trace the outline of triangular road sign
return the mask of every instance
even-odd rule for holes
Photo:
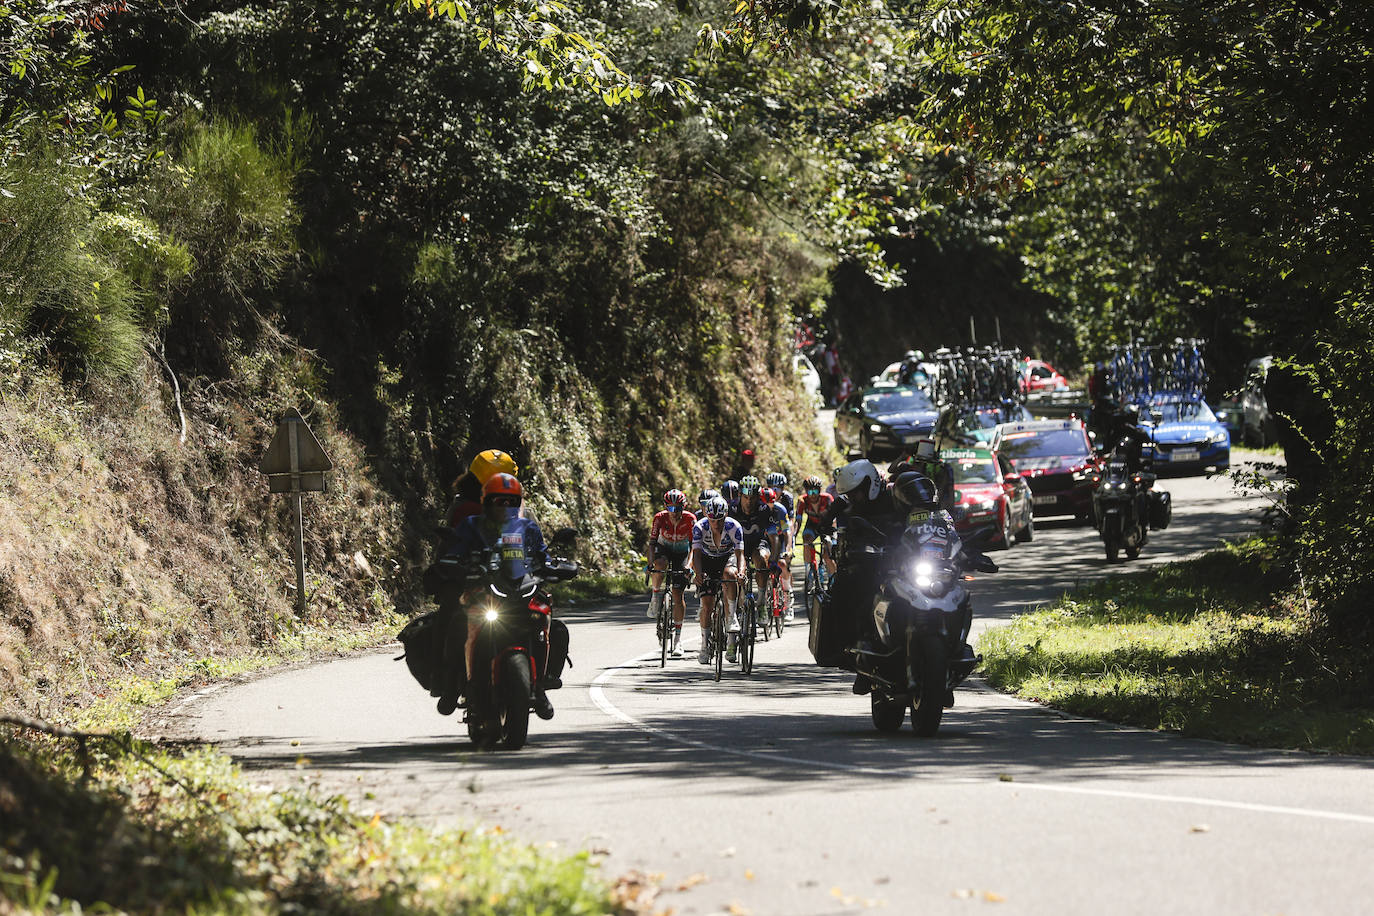
[[[274,436],[260,463],[259,470],[266,475],[313,473],[332,470],[333,464],[306,422],[295,408],[291,408],[281,417]],[[296,460],[293,467],[293,439]]]

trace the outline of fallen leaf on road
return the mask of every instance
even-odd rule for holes
[[[752,869],[746,869],[744,875],[746,879],[751,881],[755,879],[755,874]]]
[[[1210,826],[1206,824],[1198,824],[1190,827],[1190,833],[1205,833],[1210,831]]]
[[[734,857],[736,853],[736,848],[732,846],[733,847],[728,847],[720,852],[719,855],[722,857]]]
[[[959,899],[969,899],[973,897],[974,893],[972,890],[966,889],[957,889],[952,892],[952,896]]]
[[[991,891],[986,891],[983,896],[983,898],[986,902],[995,903],[1001,903],[1006,902],[1006,897]]]
[[[1002,782],[1013,782],[1013,776],[1009,774],[999,774],[998,779]]]
[[[704,873],[695,873],[685,879],[677,885],[676,890],[681,891],[686,891],[696,886],[709,880],[708,876]]]
[[[300,745],[300,739],[294,739],[290,741],[290,745],[294,747]]]
[[[746,908],[737,903],[731,902],[727,908],[727,912],[732,916],[750,916],[750,911]]]

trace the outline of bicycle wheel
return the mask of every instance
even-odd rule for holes
[[[813,596],[819,596],[819,573],[816,561],[811,564],[808,564],[804,581],[803,607],[807,609],[809,615]]]
[[[672,635],[671,610],[671,604],[670,595],[664,594],[660,603],[657,616],[657,632],[660,644],[660,667],[665,667]]]
[[[712,629],[712,650],[714,657],[714,680],[718,682],[722,678],[726,640],[726,626],[725,621],[726,615],[725,602],[722,596],[717,598],[713,614]]]
[[[737,645],[738,657],[742,673],[748,675],[752,673],[754,662],[754,655],[758,630],[756,617],[751,612],[742,623]]]
[[[774,587],[770,622],[777,637],[781,638],[785,624],[785,616],[790,597],[790,590],[783,585],[779,580]]]

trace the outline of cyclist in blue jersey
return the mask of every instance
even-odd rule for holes
[[[723,584],[723,599],[726,605],[724,610],[730,623],[730,643],[732,650],[739,628],[734,611],[737,604],[738,582],[745,574],[744,535],[739,523],[730,516],[724,498],[717,496],[708,501],[703,510],[704,516],[693,527],[691,563],[697,589],[701,597],[700,623],[702,635],[698,659],[701,664],[710,664],[709,644],[707,632],[714,605],[714,598],[709,592],[703,593],[705,578],[720,579]]]
[[[751,475],[741,481],[741,502],[733,517],[739,521],[744,534],[744,552],[754,570],[757,592],[761,595],[766,593],[770,562],[775,556],[781,564],[787,562],[786,549],[782,542],[790,531],[786,510],[776,503],[768,504],[763,501],[761,480]]]
[[[790,622],[793,618],[793,584],[790,569],[790,559],[799,527],[794,495],[786,489],[788,481],[786,474],[776,471],[769,474],[766,479],[766,486],[777,493],[777,503],[784,507],[788,516],[787,528],[779,539],[779,545],[786,556],[779,555],[778,561],[782,566],[779,571],[780,578],[789,590],[788,606],[784,618]]]

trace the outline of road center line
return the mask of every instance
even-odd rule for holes
[[[681,736],[661,727],[644,722],[616,706],[606,695],[606,689],[620,673],[637,667],[639,663],[659,655],[658,650],[644,653],[603,671],[588,687],[590,699],[606,715],[642,731],[675,743],[739,757],[856,773],[871,776],[909,777],[907,771],[871,767],[798,757],[772,752],[739,749]],[[1374,825],[1374,816],[1340,812],[1195,797],[1013,780],[997,784],[1012,791],[1025,790],[1227,809],[1256,813],[1295,816]],[[983,784],[984,780],[971,778],[952,780],[960,784]]]

